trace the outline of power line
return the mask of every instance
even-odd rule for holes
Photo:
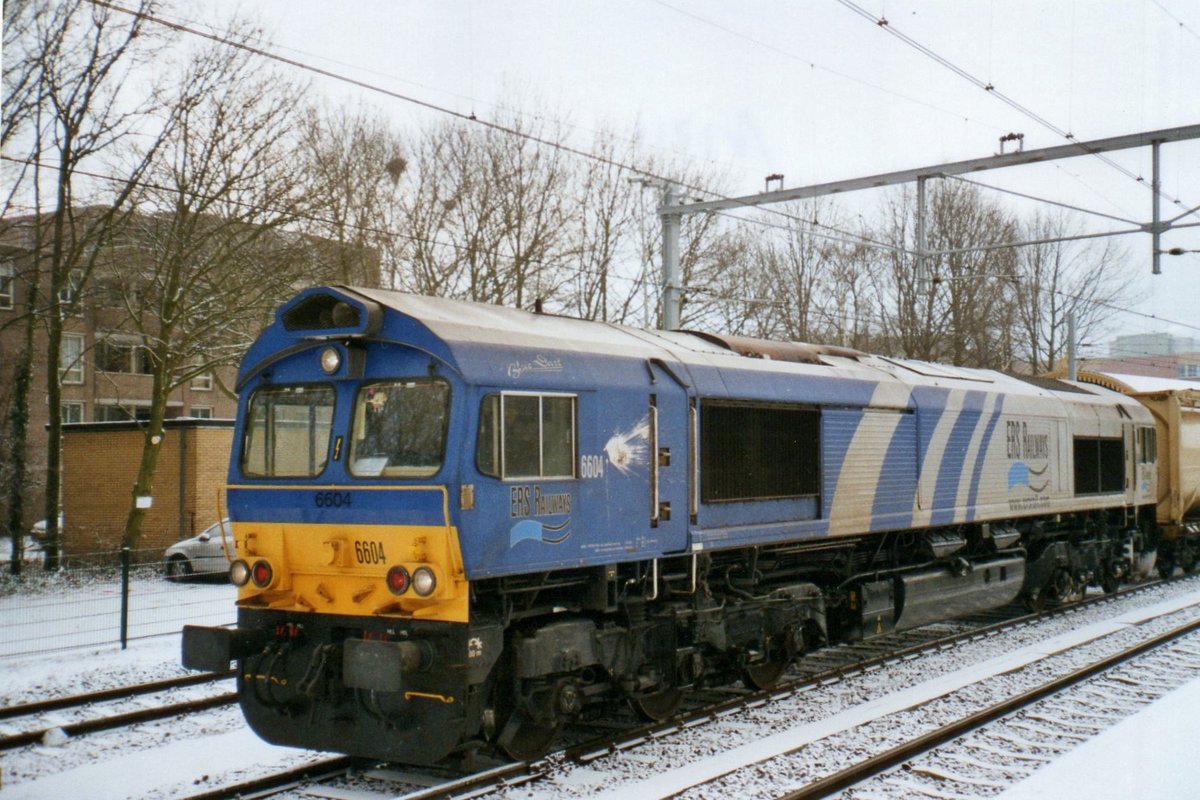
[[[1062,128],[998,89],[990,82],[979,78],[945,58],[930,48],[898,30],[884,17],[878,17],[850,0],[836,0],[841,4],[857,14],[970,83],[992,95],[1021,114],[1063,138],[1079,146],[1084,153],[1092,155],[1119,172],[1183,208],[1184,204],[1179,198],[1168,195],[1159,188],[1151,186],[1143,177],[1126,168],[1102,153],[1093,152],[1077,141],[1073,133]]]
[[[425,100],[274,53],[262,48],[168,20],[159,16],[126,8],[104,0],[89,0],[93,5],[146,20],[178,32],[202,38],[304,71],[440,113],[505,134],[525,139],[534,143],[659,181],[670,180],[645,169],[523,131],[495,122],[480,118],[473,113],[465,113]],[[686,186],[689,190],[709,194],[715,193],[699,187]]]
[[[724,200],[731,199],[709,189],[688,184],[653,173],[646,169],[629,164],[478,117],[473,113],[465,114],[443,106],[273,53],[261,47],[256,47],[217,34],[204,31],[154,15],[125,8],[105,0],[89,0],[93,5],[137,17],[182,33],[206,39],[299,69],[434,111],[508,135],[524,139],[559,151],[635,174],[658,184],[674,184],[690,191]],[[773,214],[800,222],[808,222],[783,211],[769,210]],[[845,235],[854,235],[847,232],[830,229]]]
[[[657,4],[674,12],[748,42],[805,65],[813,69],[822,71],[843,79],[959,119],[1001,132],[1003,128],[976,120],[962,114],[886,88],[846,73],[820,65],[806,58],[699,15],[689,10],[678,7],[662,0],[651,0]]]
[[[1151,1],[1165,14],[1177,23],[1179,29],[1187,32],[1197,39],[1200,39],[1200,35],[1164,6],[1156,0]]]
[[[596,136],[606,132],[628,144],[641,144],[641,139],[620,134],[615,131],[596,129],[574,123],[554,116],[532,113],[501,103],[488,102],[476,97],[414,81],[383,71],[340,60],[299,48],[272,42],[266,39],[247,35],[247,41],[254,41],[265,48],[271,46],[302,56],[323,61],[330,64],[387,79],[455,98],[474,105],[489,105],[496,109],[510,112],[518,116],[545,123],[560,125],[575,131],[581,131]],[[644,143],[649,148],[683,158],[688,156],[671,147],[650,143]],[[725,162],[728,167],[734,162]],[[189,22],[197,22],[182,18]]]

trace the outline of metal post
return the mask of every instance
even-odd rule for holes
[[[1078,381],[1076,342],[1075,317],[1074,312],[1069,312],[1067,316],[1067,326],[1068,380],[1073,381]]]
[[[1160,208],[1160,142],[1155,141],[1151,143],[1152,157],[1152,210],[1153,216],[1151,228],[1152,240],[1152,273],[1156,275],[1161,274],[1161,231]]]
[[[130,550],[129,546],[123,546],[120,553],[121,575],[121,600],[120,623],[120,641],[122,650],[126,649],[127,645],[128,631],[129,598],[130,570]]]
[[[920,176],[916,178],[917,194],[916,237],[916,266],[918,291],[923,293],[927,290],[929,278],[926,252],[927,248],[926,235],[926,176]]]
[[[665,331],[680,327],[681,311],[681,289],[682,279],[679,255],[680,223],[681,217],[679,213],[661,213],[663,238],[662,246],[663,264],[663,304],[662,327]],[[663,206],[668,209],[679,204],[679,190],[674,184],[668,184],[664,187]]]

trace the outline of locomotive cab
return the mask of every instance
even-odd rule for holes
[[[383,310],[366,298],[321,290],[303,294],[279,311],[278,320],[253,347],[239,378],[241,405],[226,493],[236,552],[230,575],[239,588],[237,630],[190,627],[184,632],[183,661],[190,668],[224,669],[236,659],[240,700],[250,726],[269,741],[318,749],[351,750],[387,759],[426,753],[429,763],[443,759],[458,742],[466,706],[468,591],[450,500],[458,501],[456,462],[447,445],[461,383],[453,369],[402,331],[385,331]]]

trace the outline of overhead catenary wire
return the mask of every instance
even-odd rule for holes
[[[362,232],[405,239],[410,241],[463,251],[472,249],[465,245],[401,233],[388,229],[354,223],[345,227]],[[1087,300],[1116,312],[1149,319],[1164,324],[1200,331],[1200,326],[1140,312],[1110,303]],[[577,277],[599,276],[600,272],[579,266],[535,260],[527,263],[534,267],[556,269]],[[712,288],[692,286],[686,292],[704,294],[724,302],[786,306],[782,302],[754,298],[716,297]],[[630,284],[637,288],[657,288],[657,282],[644,277],[631,277],[609,271],[608,279]],[[719,214],[735,220],[788,231],[793,230],[777,223],[729,214]],[[339,224],[334,220],[314,214],[289,212],[296,218],[321,224]],[[118,182],[128,179],[76,169],[77,173],[94,179]],[[980,247],[975,249],[1000,249],[1032,244],[1049,243],[1063,239],[1048,239],[1041,242],[1012,243]],[[168,192],[179,192],[179,188],[144,182],[137,184],[142,188]],[[227,200],[230,204],[273,213],[284,213],[276,209],[272,209],[234,200]],[[512,260],[513,256],[498,252],[488,251],[487,256]],[[1,154],[0,160],[18,163],[34,163]],[[1072,299],[1082,299],[1078,296],[1055,290],[1053,294]],[[896,246],[883,247],[912,256],[913,252]],[[996,279],[1017,280],[1013,275],[993,275],[988,277]],[[839,240],[846,244],[863,246],[864,240]],[[59,169],[58,165],[38,164],[47,169]],[[883,322],[886,318],[866,316],[876,322]],[[807,235],[833,239],[808,231]],[[945,251],[941,254],[964,251]],[[807,224],[807,220],[797,219]],[[1051,290],[1040,290],[1047,293]]]
[[[655,3],[676,13],[782,56],[834,76],[962,120],[977,125],[996,131],[1003,132],[1003,127],[980,121],[953,110],[944,108],[826,66],[821,65],[809,59],[700,15],[691,10],[679,7],[663,0],[651,0]]]
[[[669,178],[640,167],[482,118],[474,114],[457,111],[435,103],[280,55],[264,48],[231,39],[225,36],[168,20],[160,16],[126,8],[106,0],[87,0],[93,5],[146,20],[178,32],[202,38],[270,60],[430,110],[448,115],[461,121],[481,126],[504,134],[521,138],[543,146],[631,173],[661,185],[672,184],[691,192],[724,200],[732,199],[710,189],[688,184],[674,178]],[[776,209],[768,209],[769,213],[809,224],[820,225]],[[853,236],[845,231],[833,229],[838,233]]]
[[[1163,192],[1160,187],[1153,186],[1143,177],[1123,166],[1104,154],[1091,151],[1079,141],[1074,133],[1062,128],[1037,112],[996,88],[992,83],[979,78],[955,64],[932,49],[895,28],[885,17],[878,17],[852,0],[836,0],[842,5],[890,35],[896,38],[960,77],[991,95],[1044,128],[1078,146],[1083,153],[1091,155],[1138,183],[1145,186],[1151,191],[1181,207],[1185,206],[1184,202]]]
[[[291,59],[284,58],[261,48],[252,47],[228,38],[173,23],[151,15],[141,14],[103,0],[90,0],[94,5],[133,15],[141,16],[151,21],[182,32],[212,40],[305,70],[374,91],[476,124],[516,136],[581,157],[590,159],[658,181],[670,180],[639,167],[540,137],[501,124],[479,119],[473,114],[465,114],[413,97],[396,92]],[[769,209],[761,209],[807,225],[822,227],[841,233],[845,233],[813,221]],[[703,194],[718,195],[710,190],[692,186],[684,186],[689,190]],[[437,246],[460,247],[453,243],[434,241]],[[856,234],[848,234],[856,239],[861,238]]]

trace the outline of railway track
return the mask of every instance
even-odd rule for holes
[[[226,692],[217,695],[180,702],[168,703],[147,708],[42,727],[27,727],[19,732],[0,736],[0,752],[40,742],[50,731],[60,730],[71,737],[123,727],[144,722],[171,718],[183,714],[192,713],[235,703],[237,699],[236,693]],[[86,708],[128,700],[133,698],[214,683],[232,678],[235,672],[223,672],[181,676],[174,678],[9,706],[0,709],[0,721],[36,718],[51,712],[66,711],[81,713]]]
[[[1086,614],[1091,610],[1155,590],[1164,582],[1153,582],[1035,615],[1009,610],[1015,616],[997,622],[995,613],[954,623],[939,623],[923,629],[822,651],[817,659],[808,659],[778,688],[762,691],[734,690],[701,693],[704,702],[692,702],[677,716],[663,723],[637,724],[626,718],[607,721],[603,728],[617,727],[618,731],[605,730],[600,734],[585,724],[566,732],[568,746],[539,761],[501,764],[463,775],[361,764],[343,764],[332,789],[313,784],[291,796],[340,798],[349,790],[357,796],[402,796],[407,800],[426,800],[505,795],[516,787],[553,782],[554,776],[575,768],[603,770],[602,762],[614,756],[637,752],[643,745],[667,741],[710,724],[795,699],[821,687],[834,687],[848,680],[899,664],[1060,618]],[[230,787],[229,793],[196,795],[200,798],[267,796],[248,793],[245,787]],[[1200,578],[1183,578],[1193,584],[1200,585]],[[285,779],[281,786],[296,787]]]
[[[1010,715],[1029,710],[1048,699],[1063,696],[1068,689],[1144,657],[1148,664],[1160,659],[1169,644],[1200,631],[1200,619],[1193,620],[1023,692],[969,714],[794,791],[779,796],[776,800],[821,800],[862,783],[863,796],[903,796],[915,790],[909,775],[923,775],[933,783],[952,782],[990,789],[1002,788],[999,783],[990,782],[982,787],[976,777],[959,777],[945,769],[922,766],[916,759],[949,744],[959,738]],[[1160,682],[1153,693],[1141,696],[1142,706],[1180,685],[1200,670],[1200,650],[1192,650],[1188,670],[1181,671],[1177,659],[1173,665],[1177,680]],[[1080,725],[1051,716],[1025,716],[1055,728],[1054,735],[1081,742],[1087,735],[1071,729]],[[1010,746],[1007,751],[991,752],[992,759],[1024,755]],[[1098,717],[1102,708],[1085,706],[1083,716]],[[1132,677],[1121,677],[1130,686],[1144,687],[1145,681]],[[1105,727],[1084,723],[1084,732],[1097,733]],[[1010,739],[1009,744],[1032,744],[1029,739]],[[859,797],[859,792],[847,792],[845,798]],[[1165,668],[1159,663],[1154,671],[1161,675]],[[1048,760],[1049,756],[1042,754],[1037,761]],[[904,775],[895,771],[897,767],[904,769]],[[931,795],[937,787],[928,786]],[[1177,656],[1180,650],[1172,650],[1172,655]]]

